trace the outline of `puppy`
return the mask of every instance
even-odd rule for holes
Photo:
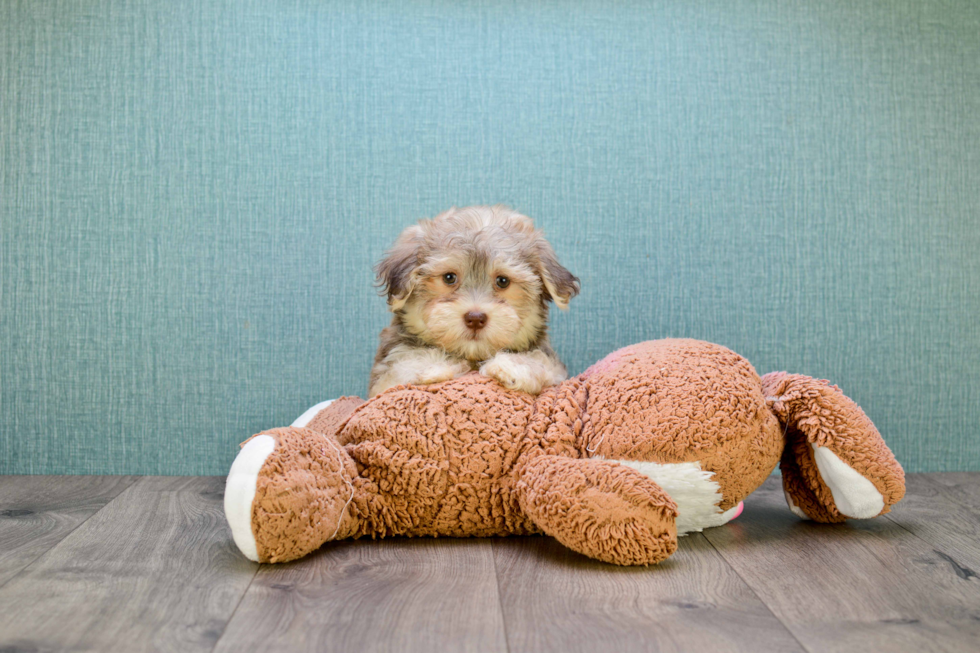
[[[369,382],[369,397],[398,384],[429,384],[447,380],[474,370],[493,378],[506,387],[534,394],[567,378],[566,369],[548,343],[547,332],[548,301],[563,309],[580,290],[579,280],[559,263],[551,246],[529,218],[503,206],[476,206],[448,211],[404,230],[375,270],[393,316],[391,325],[383,330]]]

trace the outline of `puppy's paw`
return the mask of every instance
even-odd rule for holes
[[[507,389],[525,392],[536,395],[540,393],[544,386],[544,381],[535,371],[535,366],[525,361],[521,354],[503,353],[497,354],[481,366],[480,373],[494,379]]]
[[[420,371],[413,383],[421,385],[427,385],[446,381],[462,375],[470,371],[469,365],[462,363],[436,363]]]

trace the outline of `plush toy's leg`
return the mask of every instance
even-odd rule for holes
[[[256,562],[260,561],[257,545],[252,529],[252,507],[256,492],[259,474],[266,460],[276,446],[275,437],[259,434],[246,442],[232,464],[226,482],[224,497],[224,506],[226,517],[232,532],[233,539],[240,550],[248,559]]]
[[[365,402],[362,398],[354,396],[345,396],[340,398],[324,401],[307,410],[290,425],[294,427],[305,427],[329,435],[334,435],[340,426],[358,406]]]
[[[537,526],[569,548],[594,558],[620,565],[645,565],[658,563],[670,556],[677,548],[676,524],[677,508],[673,501],[658,485],[638,471],[611,461],[599,459],[574,459],[543,454],[526,463],[522,469],[518,488],[521,507]]]
[[[781,464],[784,488],[789,506],[794,513],[822,522],[840,522],[850,518],[870,518],[884,513],[904,496],[904,473],[871,421],[858,406],[838,389],[827,382],[800,375],[773,373],[763,376],[763,387],[768,403],[786,430],[787,442]]]
[[[354,462],[333,436],[310,428],[287,427],[264,432],[247,441],[233,463],[227,479],[224,499],[225,511],[235,543],[247,558],[261,562],[280,562],[298,558],[311,552],[330,539],[345,537],[354,528],[354,520],[348,509],[354,493],[352,481],[357,472]],[[319,411],[316,416],[335,422],[342,410],[348,413],[354,408],[341,406],[332,411]]]

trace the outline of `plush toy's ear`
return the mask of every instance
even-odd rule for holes
[[[535,244],[535,248],[538,260],[537,272],[540,276],[546,292],[546,299],[553,300],[559,309],[566,310],[570,300],[580,292],[580,280],[560,264],[552,248],[543,236],[539,235]]]
[[[414,225],[405,229],[375,268],[377,276],[377,284],[381,289],[381,293],[387,295],[390,309],[396,311],[401,309],[409,297],[417,281],[416,271],[420,262],[420,257],[424,231],[420,225]]]
[[[904,472],[871,421],[855,403],[830,383],[805,376],[779,372],[765,375],[762,379],[766,400],[785,430],[787,441],[781,464],[784,489],[790,508],[795,514],[823,522],[840,522],[850,518],[866,519],[884,513],[905,495]]]

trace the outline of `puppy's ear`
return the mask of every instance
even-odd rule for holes
[[[418,266],[423,234],[421,226],[413,225],[402,232],[392,247],[386,252],[385,256],[375,267],[377,278],[377,284],[381,290],[381,294],[387,294],[390,310],[396,311],[401,309],[411,294],[416,282],[414,273]]]
[[[551,245],[542,237],[538,237],[536,245],[536,249],[538,260],[538,272],[542,280],[546,294],[545,298],[553,300],[559,309],[566,310],[570,299],[576,296],[580,290],[580,280],[559,263]]]

